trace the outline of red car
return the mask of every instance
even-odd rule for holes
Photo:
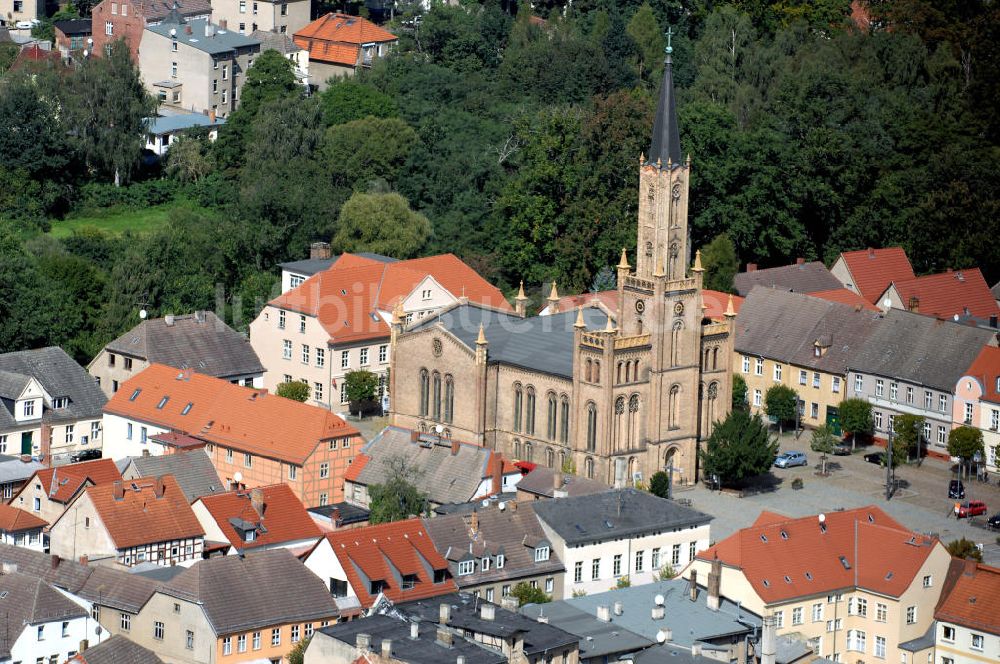
[[[987,514],[987,505],[982,501],[969,501],[964,503],[956,503],[954,511],[956,518],[967,518],[975,516]]]

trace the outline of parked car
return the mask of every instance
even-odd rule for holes
[[[16,29],[30,29],[36,27],[41,24],[39,19],[33,19],[29,20],[18,21],[15,25]]]
[[[958,499],[960,500],[965,498],[965,491],[964,484],[959,480],[951,480],[949,484],[948,495],[949,499]]]
[[[964,503],[956,503],[955,510],[955,514],[956,518],[969,518],[975,516],[986,514],[988,510],[986,504],[982,501],[968,501]]]
[[[1000,530],[1000,511],[992,516],[987,520],[987,527],[994,530]]]
[[[786,468],[796,466],[806,466],[808,463],[806,455],[802,452],[794,451],[788,451],[777,456],[774,462],[774,466],[781,468]]]
[[[847,456],[852,453],[852,449],[850,444],[841,442],[833,447],[833,455],[838,456]]]
[[[887,461],[887,456],[885,452],[875,452],[864,455],[865,461],[871,463],[879,465],[885,465]]]
[[[99,449],[85,449],[73,454],[70,458],[73,463],[84,461],[96,460],[102,458],[102,451]]]

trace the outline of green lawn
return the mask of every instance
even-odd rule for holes
[[[129,209],[113,208],[86,215],[73,215],[63,220],[53,221],[50,233],[55,237],[68,237],[76,230],[87,227],[91,227],[111,233],[119,233],[129,230],[136,233],[150,232],[164,225],[167,221],[171,210],[185,207],[193,209],[198,207],[195,203],[182,199],[167,204],[141,209]]]

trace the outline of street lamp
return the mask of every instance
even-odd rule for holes
[[[887,463],[886,464],[887,471],[886,480],[886,499],[887,501],[891,500],[892,494],[893,460],[893,429],[890,423],[890,427],[888,433],[888,440],[886,456]]]

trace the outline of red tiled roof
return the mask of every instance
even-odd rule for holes
[[[0,531],[8,533],[16,533],[38,528],[44,528],[48,526],[48,522],[26,511],[7,504],[0,503]]]
[[[457,586],[450,576],[440,583],[433,583],[433,571],[428,575],[427,569],[448,571],[448,563],[437,551],[419,519],[413,518],[406,520],[333,532],[326,535],[363,607],[369,608],[376,598],[370,592],[368,581],[384,581],[383,594],[395,603],[424,599],[457,591]],[[397,575],[415,574],[418,578],[412,589],[402,590],[396,580]]]
[[[590,292],[581,294],[564,296],[559,298],[557,302],[559,311],[564,312],[572,310],[582,306],[586,307],[593,304],[600,303],[609,311],[613,314],[616,313],[618,305],[618,290],[605,290],[607,291]],[[541,309],[543,310],[549,307],[547,300]]]
[[[394,42],[398,40],[396,36],[364,18],[337,13],[330,13],[317,19],[294,34],[293,39],[296,44],[309,52],[309,59],[351,66],[357,66],[361,45]]]
[[[935,620],[958,624],[972,629],[985,631],[995,635],[1000,635],[1000,569],[972,561],[953,559],[944,590],[935,614]]]
[[[429,275],[455,297],[464,296],[474,302],[510,311],[510,306],[501,292],[454,255],[450,254],[386,263],[344,254],[329,269],[310,278],[297,287],[272,300],[270,305],[318,317],[333,343],[390,336],[389,326],[380,312],[391,312],[398,300],[408,295]]]
[[[965,374],[979,379],[983,389],[982,400],[1000,404],[1000,393],[998,381],[1000,377],[1000,348],[984,346]]]
[[[893,280],[892,284],[901,298],[902,308],[909,308],[915,297],[919,313],[944,319],[957,315],[970,315],[981,318],[1000,315],[1000,310],[992,293],[979,268],[952,271],[902,280]]]
[[[263,506],[262,513],[258,513],[252,505],[251,498],[252,491],[231,492],[201,497],[201,502],[226,536],[232,546],[242,550],[308,539],[317,539],[322,535],[320,530],[289,486],[285,484],[277,484],[258,488],[262,492]],[[239,519],[258,526],[254,541],[246,543],[229,519]]]
[[[46,490],[50,500],[65,504],[71,500],[88,480],[95,485],[99,485],[112,482],[121,479],[121,475],[114,461],[110,459],[100,459],[91,461],[69,464],[52,468],[41,470],[36,473],[36,478]]]
[[[92,501],[99,517],[117,549],[124,549],[142,545],[203,536],[204,531],[173,476],[167,475],[157,479],[141,478],[124,482],[120,487],[122,491],[121,498],[116,497],[117,483],[88,487],[86,494]],[[157,496],[157,483],[162,481],[162,492]]]
[[[907,589],[927,557],[940,542],[936,539],[906,530],[878,507],[869,506],[841,512],[832,512],[825,515],[825,533],[816,516],[792,519],[764,512],[752,526],[741,530],[699,554],[697,559],[708,560],[718,558],[725,565],[740,569],[764,603],[780,602],[803,596],[821,594],[848,587],[860,587],[896,598]]]
[[[808,293],[809,296],[831,301],[852,305],[872,311],[879,311],[878,307],[853,291],[846,288],[837,289]]]
[[[915,276],[912,267],[904,250],[900,246],[880,249],[869,249],[847,252],[841,254],[849,270],[856,289],[869,302],[875,303],[892,281],[911,279]]]
[[[724,319],[724,313],[728,306],[729,294],[718,291],[706,289],[702,291],[703,303],[707,307],[704,311],[704,316],[712,320],[720,321]],[[745,298],[737,295],[732,295],[734,311],[738,314]]]
[[[360,474],[372,457],[360,452],[353,460],[344,476],[344,481],[357,481]]]
[[[330,411],[198,373],[154,364],[123,384],[105,407],[106,412],[160,426],[229,448],[301,465],[308,459],[320,441],[359,435],[357,430]],[[157,407],[164,397],[170,397],[161,409]],[[184,410],[190,402],[191,407],[185,415]],[[131,399],[137,389],[140,394]]]

